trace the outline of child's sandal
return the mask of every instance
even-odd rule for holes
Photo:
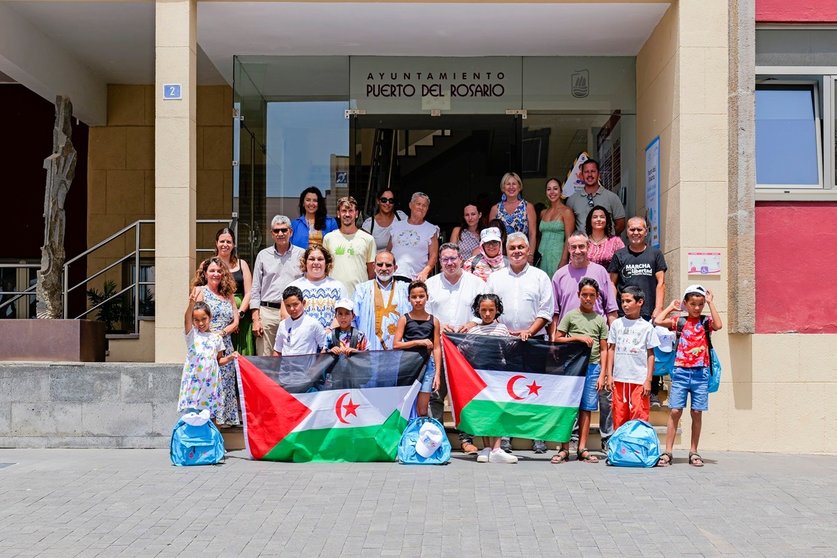
[[[689,464],[695,467],[704,467],[704,462],[701,456],[696,452],[690,452],[688,460],[689,460]]]
[[[569,450],[565,449],[560,449],[551,459],[550,464],[561,464],[567,462],[569,459]]]
[[[577,451],[577,460],[582,461],[588,463],[598,463],[598,459],[595,455],[591,454],[587,448],[579,448]]]
[[[656,465],[658,467],[667,467],[671,465],[673,461],[673,457],[671,453],[665,452],[661,454]]]

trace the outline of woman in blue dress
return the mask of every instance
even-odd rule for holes
[[[499,203],[493,206],[489,214],[489,221],[495,218],[499,218],[505,223],[506,233],[521,232],[527,236],[529,240],[528,262],[531,264],[534,260],[534,256],[537,245],[537,218],[533,204],[525,200],[522,195],[523,187],[522,181],[518,174],[508,171],[501,180],[501,187],[502,195]]]

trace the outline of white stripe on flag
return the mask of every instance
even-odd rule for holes
[[[419,381],[415,381],[412,386],[322,391],[292,395],[313,411],[303,421],[294,428],[295,432],[311,429],[336,428],[354,428],[381,424],[397,409],[405,420],[409,419],[414,401],[420,387]],[[336,408],[339,400],[341,409]],[[350,414],[353,409],[355,414]]]
[[[476,395],[475,399],[525,404],[533,404],[563,407],[578,407],[585,379],[581,377],[527,373],[500,372],[492,370],[475,370],[488,386]]]

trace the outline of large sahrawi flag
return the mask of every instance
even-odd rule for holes
[[[558,344],[532,340],[524,342],[514,338],[479,335],[443,335],[444,357],[454,419],[458,429],[475,435],[492,436],[509,436],[556,441],[569,440],[580,402],[591,350],[583,343]]]
[[[239,388],[247,449],[253,459],[296,462],[319,461],[394,461],[401,436],[413,409],[424,365],[424,358],[415,352],[395,351],[368,351],[340,357],[328,354],[282,357],[242,357],[237,360]]]

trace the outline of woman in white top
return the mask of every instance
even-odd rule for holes
[[[346,287],[339,281],[328,276],[333,264],[333,259],[329,251],[319,244],[313,244],[306,250],[300,262],[300,266],[304,276],[291,282],[288,287],[294,286],[302,290],[305,303],[305,313],[313,317],[319,321],[323,328],[330,329],[334,320],[336,304],[342,299],[348,298]],[[288,317],[283,300],[282,319]]]
[[[425,281],[433,272],[437,262],[439,250],[439,228],[425,220],[430,204],[429,196],[422,192],[417,192],[412,195],[410,203],[410,216],[407,220],[397,221],[393,224],[388,249],[395,257],[398,267],[398,275],[413,280]]]
[[[374,237],[376,244],[376,250],[379,252],[387,249],[391,234],[391,228],[394,221],[399,221],[406,220],[407,216],[404,212],[395,209],[395,200],[394,193],[390,190],[383,190],[376,200],[377,210],[374,215],[365,219],[361,227],[366,232]]]

